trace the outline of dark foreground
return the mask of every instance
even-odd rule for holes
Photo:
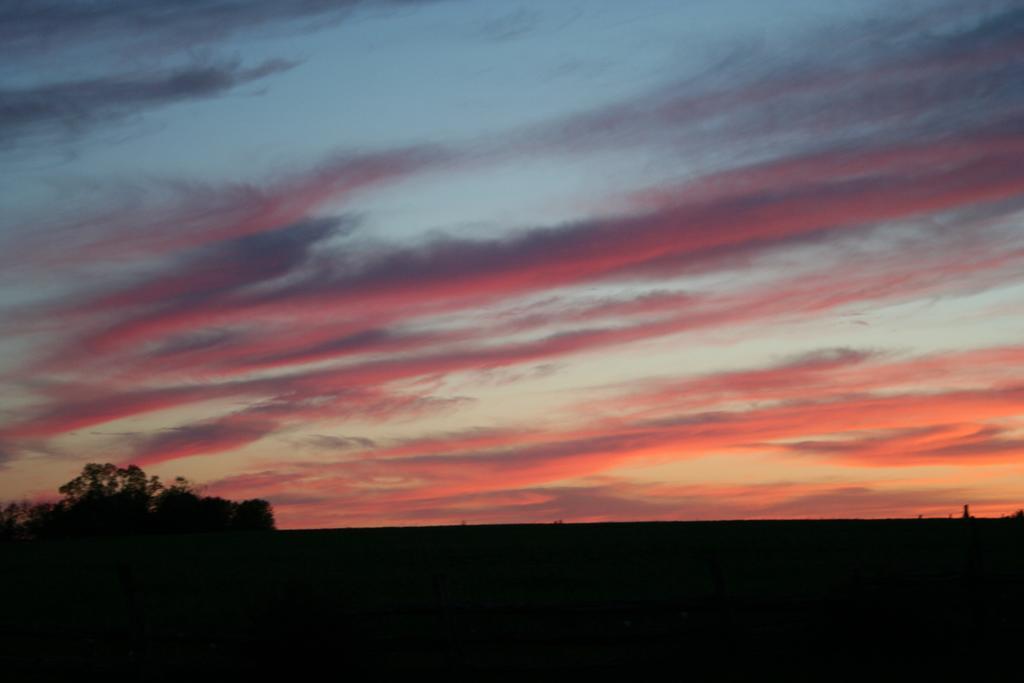
[[[1017,654],[1024,639],[1024,520],[960,520],[820,521],[484,526],[113,538],[9,544],[0,548],[0,670],[15,674],[10,680],[59,680],[86,675],[114,680],[166,680],[260,674],[298,676],[326,665],[337,678],[424,672],[519,677],[571,673],[616,674],[629,678],[664,671],[671,680],[742,680],[776,671],[798,680],[937,678],[944,680],[1020,680],[1024,659]]]

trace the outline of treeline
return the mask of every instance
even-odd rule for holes
[[[122,468],[112,464],[89,463],[80,475],[59,488],[62,499],[52,503],[9,503],[0,507],[0,540],[16,540],[155,533],[179,533],[272,530],[275,526],[272,507],[267,500],[253,499],[238,502],[219,497],[201,495],[188,480],[178,476],[171,485],[165,485],[155,476],[147,476],[139,467],[132,465]]]

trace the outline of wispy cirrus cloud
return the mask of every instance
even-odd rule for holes
[[[199,454],[213,454],[236,449],[254,442],[275,431],[278,425],[273,421],[256,419],[252,416],[230,415],[224,418],[184,426],[172,427],[140,440],[133,450],[129,460],[133,463],[144,466]]]
[[[118,186],[108,206],[82,215],[64,216],[36,225],[14,226],[7,232],[2,264],[7,272],[24,274],[38,268],[60,268],[73,272],[86,266],[94,268],[129,259],[160,269],[161,258],[185,255],[182,263],[189,263],[191,256],[187,252],[248,236],[288,229],[292,225],[323,218],[321,209],[329,202],[337,206],[355,193],[395,182],[445,163],[449,153],[437,147],[424,146],[373,153],[338,153],[300,172],[278,174],[274,179],[261,183],[231,182],[210,186],[190,181],[141,183],[137,186]]]
[[[303,479],[306,470],[319,481],[335,481],[346,489],[360,490],[361,482],[378,482],[367,492],[378,505],[464,496],[542,486],[608,473],[620,467],[675,462],[720,453],[779,453],[820,462],[876,467],[1015,463],[1021,458],[1020,437],[1004,422],[1019,417],[1024,397],[1021,386],[1010,383],[994,388],[948,388],[948,377],[939,378],[936,388],[892,393],[885,379],[889,375],[944,363],[951,368],[964,368],[963,357],[888,359],[872,354],[827,350],[747,373],[725,372],[678,382],[673,396],[663,390],[655,394],[624,390],[619,398],[627,410],[614,417],[607,409],[598,409],[570,430],[474,430],[392,444],[367,444],[342,462],[280,463],[281,471]],[[987,361],[994,370],[1013,377],[1011,358],[1021,361],[1020,349],[992,349],[987,356],[972,351],[975,364]],[[720,408],[723,384],[736,383],[729,397],[758,398],[757,403]],[[762,374],[759,382],[750,382],[757,372],[789,373],[788,385]],[[807,377],[818,377],[819,393],[808,387]],[[284,485],[293,490],[303,488],[289,475]]]
[[[954,510],[964,499],[985,499],[985,495],[967,484],[946,492],[927,506],[927,489],[913,488],[872,495],[876,487],[827,484],[798,485],[759,500],[762,487],[739,483],[731,488],[696,486],[709,495],[689,496],[680,491],[657,492],[624,484],[618,491],[596,486],[587,477],[606,477],[620,467],[675,462],[713,452],[765,450],[770,446],[738,443],[749,424],[706,415],[700,419],[676,420],[676,428],[655,434],[647,430],[539,444],[522,449],[497,450],[344,462],[278,463],[265,477],[247,481],[247,494],[273,498],[280,492],[307,496],[318,503],[313,509],[285,506],[294,526],[311,525],[310,517],[344,519],[351,523],[369,523],[387,509],[386,523],[456,522],[467,518],[483,521],[654,519],[891,516],[902,516],[914,509],[926,515]],[[794,457],[876,466],[1012,464],[1020,459],[1020,449],[1003,441],[1004,450],[964,449],[954,426],[897,429],[904,433],[930,434],[934,439],[930,454],[869,453],[869,443],[858,455],[856,445],[843,452],[813,447],[806,451],[793,450]],[[780,436],[808,430],[807,422],[797,428],[780,414],[775,416],[775,425],[761,421],[772,416],[753,416],[757,429]],[[243,489],[233,478],[215,485],[237,493]],[[557,482],[571,482],[574,495],[563,498]],[[980,397],[949,397],[962,408]],[[994,509],[1015,503],[1010,497],[992,499]],[[1019,402],[990,414],[1005,415],[1021,409]],[[917,420],[906,412],[886,424]],[[835,409],[860,408],[867,403],[850,402]],[[588,506],[569,505],[569,500],[590,501]],[[838,421],[815,425],[818,429],[842,424]],[[499,501],[516,500],[506,508]],[[956,456],[943,450],[961,449]],[[540,500],[551,504],[529,507]],[[932,396],[928,405],[944,398]],[[623,506],[629,506],[632,512],[625,516]]]
[[[51,140],[70,139],[98,126],[119,122],[149,109],[176,103],[224,95],[244,85],[293,68],[296,64],[282,60],[274,60],[250,67],[244,67],[237,63],[196,64],[150,72],[109,74],[92,78],[17,87],[0,87],[0,149]]]
[[[239,31],[258,28],[270,28],[288,22],[305,22],[291,27],[309,30],[344,17],[359,8],[384,8],[421,3],[426,4],[429,0],[259,0],[255,1],[215,0],[197,5],[186,0],[101,0],[84,4],[70,0],[42,0],[38,2],[16,2],[7,4],[0,12],[0,37],[12,51],[30,53],[57,49],[68,42],[77,44],[109,43],[121,47],[146,45],[148,49],[179,49],[222,40]]]
[[[909,140],[938,140],[948,134],[979,126],[1015,127],[1024,92],[1018,86],[1024,46],[1019,38],[1022,13],[1019,0],[1007,0],[969,8],[954,2],[928,3],[887,17],[848,23],[804,34],[785,51],[736,50],[737,56],[709,69],[703,76],[665,83],[637,97],[527,130],[519,139],[523,146],[580,153],[598,146],[608,148],[658,146],[712,164],[725,153],[731,158],[772,157],[781,149],[821,150],[855,149],[866,144],[902,144]]]
[[[126,390],[123,397],[71,400],[66,406],[34,418],[14,430],[29,429],[32,434],[43,433],[37,430],[76,428],[84,418],[94,424],[128,414],[117,407],[140,412],[230,395],[296,396],[298,390],[306,396],[334,392],[343,387],[371,387],[426,376],[559,359],[576,354],[687,331],[743,324],[778,317],[814,315],[849,304],[895,300],[942,290],[966,276],[1003,281],[1005,275],[998,269],[1009,253],[999,248],[990,253],[986,244],[973,259],[969,245],[957,251],[932,243],[937,261],[930,260],[926,249],[917,250],[918,259],[910,263],[903,259],[877,262],[872,269],[856,265],[846,272],[835,267],[775,284],[769,290],[758,284],[747,291],[694,300],[680,311],[627,325],[592,326],[521,341],[489,343],[479,330],[472,330],[446,350],[434,350],[438,338],[421,338],[422,351],[390,358],[370,357],[341,367],[294,372],[274,378],[237,380],[171,387],[165,390]],[[765,382],[794,371],[793,367],[746,374],[749,382]],[[816,371],[830,366],[826,359],[819,358],[816,364],[803,359],[804,370]],[[200,345],[192,359],[197,365],[210,349]],[[158,352],[154,366],[143,373],[147,378],[163,360]],[[704,380],[729,387],[729,377]],[[378,350],[387,351],[392,340],[385,338]],[[364,341],[373,351],[374,334]],[[883,376],[892,369],[875,368]],[[805,371],[803,383],[813,376]],[[904,382],[914,376],[904,372]],[[102,408],[110,402],[110,413]],[[890,383],[898,378],[888,375]]]
[[[394,2],[387,0],[344,0],[264,2],[217,1],[200,3],[109,0],[85,3],[62,0],[45,0],[41,2],[12,2],[0,9],[0,38],[10,61],[39,76],[29,85],[12,78],[9,84],[0,83],[0,150],[29,147],[38,150],[77,140],[99,127],[109,127],[167,105],[216,97],[296,66],[297,62],[276,57],[250,67],[225,59],[195,62],[196,48],[216,53],[236,34],[262,30],[264,34],[308,32],[352,16],[354,11],[392,9],[413,4],[429,4],[429,0]],[[75,65],[73,78],[46,74],[58,59]],[[126,68],[127,63],[150,63],[149,68]]]
[[[773,121],[775,133],[784,133],[788,141],[761,144],[757,155],[727,162],[724,167],[758,161],[766,163],[711,177],[687,190],[705,195],[754,181],[764,189],[781,190],[791,181],[804,182],[822,172],[827,179],[841,174],[869,176],[891,164],[894,175],[978,157],[978,150],[955,150],[966,133],[974,130],[972,145],[987,140],[991,150],[1010,143],[1020,131],[1014,122],[1024,101],[1024,93],[1014,86],[1023,48],[1010,28],[1021,20],[1017,1],[1006,1],[969,11],[946,6],[941,13],[930,7],[923,17],[939,16],[934,36],[909,32],[934,18],[891,22],[891,36],[883,23],[847,27],[845,45],[862,56],[852,60],[830,37],[829,59],[821,55],[744,61],[742,66],[756,73],[712,72],[708,87],[718,95],[694,94],[692,82],[667,82],[618,104],[512,133],[497,133],[482,144],[446,148],[443,156],[474,164],[512,163],[527,158],[633,145],[631,136],[618,132],[620,128],[649,134],[636,144],[661,150],[694,152],[692,140],[679,134],[701,122],[713,121],[715,126],[697,125],[694,134],[713,143],[718,154],[738,147],[728,143],[739,135],[759,137],[750,124],[730,119],[730,110],[738,109],[753,122]],[[271,17],[295,11],[328,12],[337,2],[292,8],[288,2],[268,14],[254,7],[206,8],[215,11]],[[329,175],[336,162],[328,159],[318,170],[292,178],[281,190],[303,196],[306,183],[317,187],[321,173]],[[816,131],[814,121],[801,121],[800,110],[817,117],[841,113],[848,126],[828,118],[825,131]],[[392,150],[366,156],[367,164],[399,160],[408,150]],[[957,106],[907,94],[910,86],[951,99]],[[898,114],[885,113],[879,102],[894,98],[904,110]],[[132,13],[119,5],[95,14],[128,18]],[[244,188],[225,187],[222,193],[248,203],[253,197],[236,192]],[[678,194],[684,187],[676,183],[659,194]],[[762,97],[770,98],[775,108],[766,114]],[[277,225],[302,219],[302,213],[278,221]],[[845,102],[835,94],[838,89],[856,101]],[[963,79],[964,88],[951,87],[951,79]],[[255,195],[261,188],[250,184],[244,191]],[[198,21],[192,12],[180,11],[181,17]],[[174,203],[188,205],[188,197],[178,197]],[[94,220],[108,223],[111,216],[96,216]],[[174,216],[186,229],[190,221]],[[102,258],[102,253],[92,252],[90,258]],[[157,224],[147,231],[162,232]]]
[[[649,280],[745,264],[762,255],[823,241],[839,241],[848,235],[865,234],[879,223],[915,219],[1011,199],[1024,192],[1024,176],[1016,162],[1014,138],[1003,141],[964,141],[967,150],[946,156],[940,166],[909,170],[887,164],[877,168],[877,175],[829,178],[822,169],[810,176],[813,180],[791,184],[785,192],[769,189],[707,202],[688,202],[638,214],[530,230],[502,240],[441,239],[416,247],[376,247],[357,257],[350,248],[333,259],[324,259],[280,285],[251,292],[227,291],[184,308],[169,307],[127,315],[88,341],[89,346],[121,345],[140,342],[155,331],[158,335],[205,325],[224,325],[285,310],[295,314],[330,308],[351,317],[391,309],[468,308],[548,289],[592,283]],[[117,294],[104,297],[113,305],[119,301]],[[143,291],[157,286],[141,284]]]

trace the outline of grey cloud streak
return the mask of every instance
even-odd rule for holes
[[[0,88],[0,149],[31,143],[73,138],[103,124],[113,123],[154,108],[179,102],[215,97],[225,94],[243,85],[292,68],[296,64],[282,60],[272,60],[253,67],[242,67],[239,63],[197,64],[171,69],[162,69],[147,73],[108,74],[90,79],[67,81],[20,88]]]
[[[0,40],[9,65],[24,74],[34,74],[36,83],[0,83],[0,151],[24,148],[31,149],[77,140],[89,131],[165,105],[219,96],[244,85],[296,66],[285,59],[271,59],[247,68],[224,57],[227,41],[242,31],[263,28],[269,33],[310,31],[346,18],[356,9],[386,10],[438,0],[216,0],[197,2],[186,0],[96,0],[88,3],[69,0],[29,0],[3,3],[0,7]],[[45,73],[54,65],[78,70],[72,79],[48,77]],[[196,63],[194,56],[195,47],[215,55],[211,63]],[[150,65],[141,69],[128,67],[137,63]]]
[[[5,3],[0,10],[0,41],[14,53],[34,53],[57,49],[68,43],[111,43],[122,46],[144,43],[151,49],[179,49],[224,39],[239,31],[290,22],[303,21],[307,30],[340,18],[356,8],[385,9],[432,2],[436,0],[205,0],[201,2],[186,0],[95,0],[87,3],[70,0],[22,0]]]

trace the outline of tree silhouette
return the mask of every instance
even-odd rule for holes
[[[208,496],[201,496],[192,483],[179,476],[172,485],[162,490],[152,504],[152,514],[155,530],[162,532],[198,532],[225,531],[235,528],[235,521],[241,505],[220,497]],[[274,529],[272,513],[269,503],[263,501],[270,512],[270,525],[262,528]]]
[[[53,522],[60,534],[73,536],[139,533],[146,531],[149,524],[149,514],[154,497],[162,487],[157,477],[149,477],[138,467],[132,464],[124,469],[111,464],[88,463],[80,475],[60,487],[59,491],[64,497],[58,507],[52,514]]]
[[[178,477],[172,485],[163,489],[155,498],[151,505],[151,513],[154,530],[161,532],[180,533],[195,530],[199,525],[201,498],[190,483],[182,477]]]
[[[257,531],[275,529],[275,524],[272,509],[267,501],[260,499],[250,499],[238,503],[232,521],[233,530],[252,531]]]
[[[59,488],[63,497],[58,503],[12,503],[0,507],[0,540],[18,540],[30,538],[152,533],[183,533],[229,531],[272,530],[275,526],[272,507],[268,501],[258,499],[246,500],[239,503],[215,496],[201,496],[195,485],[179,476],[167,487],[155,476],[148,476],[137,466],[118,467],[112,464],[88,463],[79,475]]]
[[[163,488],[157,476],[147,478],[146,474],[136,465],[120,468],[112,464],[89,463],[85,465],[81,474],[57,489],[63,495],[65,504],[76,504],[90,500],[120,498],[137,501],[148,500]]]
[[[20,540],[28,536],[28,527],[33,507],[29,502],[12,502],[0,507],[0,541]]]

